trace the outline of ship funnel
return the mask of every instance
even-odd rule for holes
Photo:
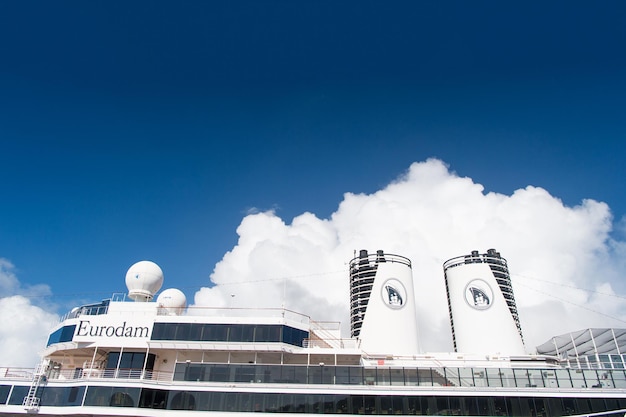
[[[368,354],[375,354],[409,356],[419,353],[417,321],[411,264],[410,259],[397,255],[387,254],[380,250],[371,255],[365,250],[361,250],[358,256],[350,261],[350,312],[351,336],[360,340],[361,349]]]
[[[485,253],[481,254],[476,250],[467,255],[456,257],[445,262],[443,266],[453,340],[455,351],[462,353],[524,355],[525,351],[522,332],[507,262],[495,249],[490,249]]]

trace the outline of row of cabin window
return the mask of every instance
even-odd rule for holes
[[[80,386],[76,387],[41,387],[37,394],[41,398],[40,406],[80,406],[84,395],[86,406],[136,407],[158,409],[239,412],[275,412],[325,414],[360,414],[449,415],[471,415],[551,417],[604,412],[626,408],[626,399],[580,398],[500,397],[389,395],[298,394],[272,393],[184,391],[125,387]],[[28,393],[29,386],[15,386],[5,385],[0,387],[0,404],[21,405],[23,399]]]
[[[283,325],[257,325],[235,324],[209,324],[187,323],[155,323],[153,329],[151,339],[156,340],[199,341],[240,342],[282,342],[298,346],[302,346],[302,342],[309,336],[308,332]]]

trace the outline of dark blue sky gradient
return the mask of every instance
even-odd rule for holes
[[[0,211],[0,256],[13,261],[24,284],[49,283],[56,294],[122,290],[125,270],[138,259],[153,259],[162,266],[171,285],[191,288],[206,284],[215,263],[236,243],[235,229],[249,208],[274,209],[286,221],[307,210],[328,218],[346,192],[374,192],[407,169],[411,162],[437,157],[450,164],[451,169],[486,186],[486,190],[507,193],[530,184],[543,187],[570,206],[588,197],[607,202],[619,220],[626,212],[622,182],[626,172],[626,6],[622,1],[557,2],[295,1],[204,1],[0,2],[0,172],[2,196]],[[100,281],[86,290],[83,279]]]

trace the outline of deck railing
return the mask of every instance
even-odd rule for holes
[[[92,369],[56,370],[48,372],[46,376],[49,381],[94,380],[146,380],[171,383],[175,381],[238,383],[354,385],[464,387],[541,388],[557,388],[590,389],[605,388],[626,389],[626,370],[597,370],[517,368],[482,368],[426,367],[420,368],[379,366],[379,367],[316,365],[228,364],[183,362],[178,363],[174,372],[140,370],[136,369]],[[0,368],[0,380],[31,381],[33,376],[34,369],[20,368]]]

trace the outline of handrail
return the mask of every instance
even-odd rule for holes
[[[46,377],[48,381],[72,381],[90,379],[122,379],[135,380],[137,379],[159,381],[172,381],[173,377],[173,372],[157,371],[147,371],[131,369],[74,369],[66,369],[51,372],[47,372]],[[0,379],[32,380],[36,372],[36,368],[0,368]]]
[[[390,262],[391,263],[397,262],[411,267],[411,262],[409,258],[399,255],[385,253],[381,254],[376,253],[372,253],[362,257],[358,256],[350,260],[349,263],[350,268],[355,268],[357,269],[362,266],[369,266],[370,263],[374,264]]]
[[[335,369],[349,367],[355,371],[354,380],[350,384],[359,385],[365,383],[357,377],[362,374],[364,369],[376,369],[379,376],[373,385],[388,385],[391,370],[395,370],[394,375],[402,376],[395,382],[399,385],[414,386],[417,373],[423,375],[430,370],[442,376],[449,377],[456,381],[457,387],[509,387],[526,388],[531,387],[537,389],[558,387],[562,388],[591,390],[601,388],[626,390],[626,370],[587,370],[581,374],[578,369],[555,368],[498,368],[429,366],[423,367],[401,366],[391,366],[387,365],[381,366],[345,365],[341,366],[325,365],[325,373],[335,374]],[[114,380],[147,380],[158,383],[185,380],[184,375],[168,371],[153,371],[134,369],[63,369],[46,372],[47,381]],[[35,369],[19,368],[0,368],[0,380],[11,380],[32,381],[35,374]],[[194,362],[191,366],[226,366],[230,368],[244,367],[249,368],[259,367],[264,372],[269,365],[282,368],[297,367],[307,368],[307,365],[233,364]],[[437,385],[437,381],[420,378],[419,385]],[[294,384],[308,383],[304,381],[293,381]],[[308,365],[309,370],[318,366]]]
[[[5,379],[17,379],[32,380],[33,376],[35,372],[35,368],[11,367],[0,367],[0,378]]]
[[[500,265],[506,267],[508,262],[503,258],[496,256],[488,254],[478,254],[476,255],[467,255],[459,256],[452,258],[448,260],[443,263],[443,268],[446,269],[452,268],[458,266],[462,264],[481,263],[486,263],[492,265]]]

